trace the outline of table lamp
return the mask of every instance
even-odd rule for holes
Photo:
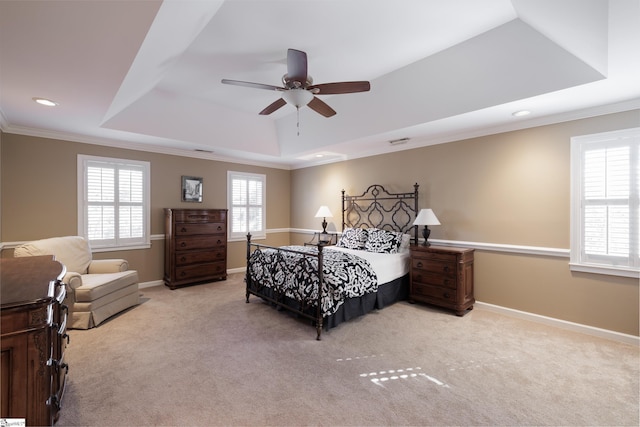
[[[315,215],[316,218],[323,218],[322,226],[323,228],[322,234],[326,235],[327,233],[326,229],[327,225],[326,218],[329,217],[329,218],[333,217],[332,213],[331,212],[327,206],[323,205],[318,209],[318,210],[316,214]],[[319,241],[324,242],[328,241],[331,239],[329,238],[321,238],[324,237],[329,237],[327,236],[321,236],[323,237],[319,237]]]
[[[423,234],[424,241],[422,246],[430,246],[430,243],[428,243],[428,238],[431,231],[428,227],[430,225],[440,225],[440,223],[432,209],[421,209],[418,215],[412,225],[424,225]]]

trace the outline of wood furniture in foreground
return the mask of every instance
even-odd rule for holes
[[[454,310],[457,316],[461,316],[472,309],[475,302],[474,295],[474,249],[434,246],[411,245],[411,273],[409,302],[419,301]]]
[[[65,267],[50,255],[19,258],[0,258],[0,292],[2,296],[0,325],[1,337],[1,363],[0,418],[14,418],[25,419],[27,425],[52,425],[58,417],[65,386],[68,367],[64,361],[64,352],[68,339],[66,332],[67,309],[62,303],[66,294],[65,285],[58,280],[65,274]]]
[[[227,261],[227,209],[173,209],[165,208],[165,265],[164,282],[170,289],[206,282],[226,279]]]

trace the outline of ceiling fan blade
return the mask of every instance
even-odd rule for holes
[[[334,110],[328,105],[323,101],[316,97],[315,97],[309,102],[308,107],[320,114],[326,117],[330,117],[336,114],[336,111]]]
[[[264,84],[233,80],[226,79],[222,79],[221,83],[232,85],[241,86],[260,89],[280,91],[286,90],[282,87]]]
[[[286,101],[282,98],[280,98],[268,106],[259,113],[259,115],[267,115],[272,113],[280,108],[285,105],[286,105]]]
[[[290,81],[296,81],[302,84],[303,88],[305,84],[307,79],[307,56],[305,52],[299,50],[293,49],[288,49],[287,60],[287,76]]]
[[[340,94],[361,92],[365,92],[370,90],[370,83],[367,81],[355,81],[351,82],[341,82],[312,85],[307,88],[315,94],[319,95]]]

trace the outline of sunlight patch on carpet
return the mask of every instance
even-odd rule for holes
[[[385,383],[392,381],[418,379],[426,379],[442,387],[449,388],[449,385],[433,377],[421,372],[422,368],[420,367],[410,367],[408,368],[385,370],[377,372],[364,373],[360,374],[360,378],[369,378],[372,383],[384,387]]]
[[[373,358],[380,357],[384,355],[382,354],[375,354],[371,355],[357,356],[352,357],[340,358],[336,359],[337,362],[345,362],[359,360]]]

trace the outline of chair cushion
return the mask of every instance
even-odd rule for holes
[[[63,263],[66,267],[68,272],[76,272],[81,274],[85,274],[92,259],[91,251],[88,243],[82,236],[64,236],[38,240],[23,244],[14,249],[14,257],[27,256],[54,255],[57,261]]]
[[[75,289],[76,302],[91,302],[111,293],[138,283],[138,275],[136,270],[129,270],[125,272],[97,274],[88,274],[82,275],[82,286]]]

